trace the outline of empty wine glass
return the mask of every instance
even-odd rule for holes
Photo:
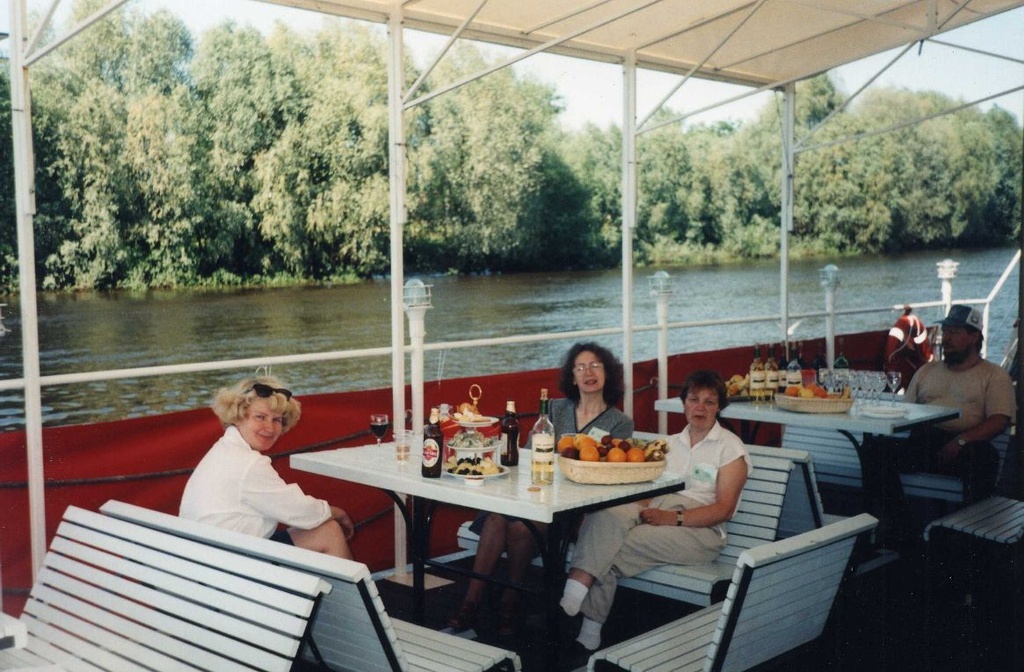
[[[880,404],[882,398],[881,396],[885,389],[887,384],[886,375],[883,371],[871,371],[869,374],[869,389],[874,399]]]
[[[901,372],[897,370],[891,370],[886,373],[887,388],[891,391],[893,405],[896,403],[897,393],[901,386],[902,379]]]
[[[390,425],[388,414],[370,414],[370,429],[376,437],[378,446],[380,446],[383,438],[385,435]]]

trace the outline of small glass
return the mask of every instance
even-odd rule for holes
[[[407,464],[408,462],[414,435],[413,430],[402,429],[398,429],[393,432],[395,447],[395,454],[396,462],[401,465]]]
[[[390,425],[388,414],[370,414],[370,429],[376,437],[377,445],[380,446],[383,438],[385,436]]]

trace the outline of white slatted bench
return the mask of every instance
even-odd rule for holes
[[[860,490],[862,486],[860,462],[850,440],[835,430],[790,426],[784,429],[782,443],[783,447],[808,451],[813,459],[818,481]],[[963,501],[961,480],[955,476],[920,472],[900,474],[906,496],[956,503]],[[1009,432],[1005,432],[991,441],[999,454],[999,474],[1001,475],[1006,459],[1010,436]],[[855,431],[854,436],[858,443],[862,441],[863,436]]]
[[[963,508],[929,523],[924,530],[924,541],[929,541],[933,529],[939,528],[966,535],[994,543],[1009,545],[1019,543],[1024,535],[1024,502],[1000,496],[995,496]]]
[[[243,558],[155,530],[74,507],[67,508],[32,588],[21,619],[29,632],[26,648],[0,652],[0,669],[58,666],[68,672],[116,671],[120,672],[169,671],[250,672],[254,669],[278,672],[288,672],[301,649],[321,596],[332,588],[318,577],[251,558]]]
[[[241,558],[251,557],[316,575],[331,585],[331,593],[323,598],[313,623],[310,651],[304,656],[307,660],[319,662],[332,671],[483,672],[489,670],[514,672],[522,667],[517,653],[390,618],[368,569],[364,564],[337,558],[280,543],[189,522],[173,516],[117,501],[109,501],[100,508],[108,516],[133,522],[232,553]]]
[[[810,459],[806,452],[749,446],[753,471],[744,488],[737,513],[727,525],[728,544],[715,561],[706,565],[693,566],[665,565],[619,581],[619,585],[701,606],[705,606],[723,599],[737,559],[744,550],[776,540],[787,503],[791,506],[789,524],[794,532],[821,526],[821,507]],[[460,527],[458,533],[458,546],[469,551],[475,550],[479,539],[466,522]]]
[[[851,557],[857,537],[873,529],[878,522],[868,514],[860,514],[809,532],[744,551],[738,558],[725,602],[702,609],[679,620],[597,652],[590,658],[587,669],[595,672],[607,670],[694,672],[701,670],[747,670],[817,638],[822,634],[843,577],[849,574]]]

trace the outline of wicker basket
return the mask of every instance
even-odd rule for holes
[[[853,399],[813,398],[790,397],[783,395],[776,395],[774,399],[777,406],[784,410],[805,413],[847,413],[853,405]]]
[[[584,484],[601,484],[606,485],[644,482],[655,479],[664,471],[666,464],[665,460],[654,462],[601,462],[583,461],[564,457],[559,454],[558,459],[559,469],[569,480]]]

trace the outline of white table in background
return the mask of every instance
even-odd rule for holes
[[[682,489],[684,484],[681,476],[665,472],[655,480],[641,483],[614,485],[585,485],[569,481],[556,469],[554,484],[545,486],[533,486],[530,477],[530,451],[521,451],[519,467],[512,467],[506,475],[486,479],[481,486],[468,486],[463,478],[444,474],[435,480],[421,477],[420,455],[412,454],[406,464],[400,465],[395,461],[392,443],[292,455],[289,462],[292,468],[382,489],[392,498],[401,510],[410,531],[416,616],[422,623],[424,612],[424,574],[426,566],[442,564],[427,558],[431,516],[437,503],[454,505],[517,517],[525,521],[549,524],[542,548],[547,609],[550,654],[547,658],[552,666],[557,663],[558,607],[568,536],[577,520],[585,513]],[[405,496],[411,497],[411,514]]]
[[[900,403],[906,414],[901,417],[874,417],[858,412],[856,407],[845,413],[803,413],[784,410],[772,403],[733,402],[720,412],[720,417],[727,420],[739,420],[742,425],[740,435],[746,443],[751,441],[761,423],[768,423],[834,430],[846,437],[855,451],[862,466],[862,485],[869,508],[874,508],[871,503],[880,501],[882,485],[870,476],[874,470],[864,468],[866,453],[872,450],[872,444],[878,437],[889,436],[923,425],[931,424],[960,417],[960,410],[956,408],[922,404]],[[659,411],[683,413],[683,404],[681,398],[657,400],[654,408]],[[877,517],[884,514],[881,510],[868,511]]]

